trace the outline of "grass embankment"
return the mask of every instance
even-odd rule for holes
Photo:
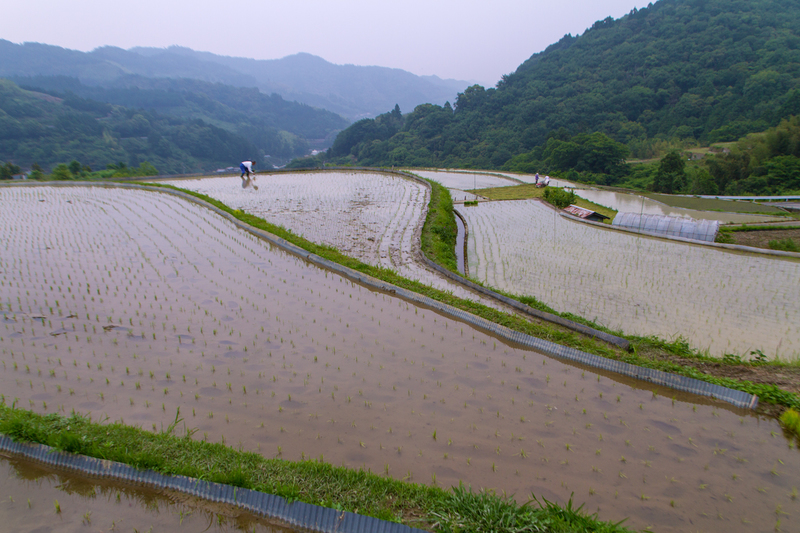
[[[524,184],[522,185],[482,189],[466,191],[493,200],[513,200],[543,198],[544,192],[547,188],[538,188],[533,184]],[[575,205],[594,211],[609,217],[607,221],[610,223],[616,215],[617,211],[595,203],[580,197],[578,192],[576,192],[577,199]]]
[[[170,427],[160,433],[153,433],[120,423],[100,424],[78,414],[67,418],[54,414],[42,415],[9,407],[3,403],[0,407],[0,432],[22,441],[45,444],[60,450],[118,462],[171,475],[181,475],[260,491],[285,497],[290,501],[300,501],[406,523],[413,526],[441,531],[491,531],[500,533],[521,531],[564,532],[627,532],[619,525],[600,521],[569,504],[564,508],[546,501],[522,505],[491,493],[476,493],[460,487],[449,490],[400,481],[367,472],[332,466],[321,459],[296,462],[265,458],[258,454],[239,451],[221,444],[192,440],[190,431],[179,437],[173,430],[183,422],[178,416]]]
[[[431,195],[428,211],[421,235],[421,247],[424,254],[430,258],[435,258],[436,262],[447,269],[457,273],[457,258],[455,252],[458,231],[453,208],[452,199],[447,189],[437,182],[431,182]]]
[[[640,366],[685,376],[758,395],[760,400],[759,409],[764,414],[779,416],[788,406],[800,410],[800,396],[793,391],[800,391],[800,365],[776,360],[747,362],[735,357],[719,359],[690,348],[687,342],[680,338],[672,342],[653,337],[635,336],[612,330],[570,313],[558,313],[545,304],[532,297],[507,294],[527,305],[624,338],[631,342],[632,352],[625,352],[608,344],[547,322],[533,321],[477,303],[402,277],[392,270],[366,264],[331,247],[313,243],[280,226],[273,225],[258,217],[234,210],[222,203],[203,194],[185,190],[169,185],[156,183],[151,185],[181,191],[205,201],[250,225],[278,236],[310,252],[358,271],[476,315],[514,330],[590,353]],[[430,205],[424,233],[441,224],[440,216],[452,216],[452,205],[449,194],[431,194],[431,202],[437,201],[438,205]],[[430,259],[440,264],[448,264],[448,259],[429,254]],[[441,185],[434,183],[432,188],[447,192]],[[444,246],[431,246],[429,250],[441,251]],[[423,235],[423,239],[430,238],[434,242],[434,237]],[[451,247],[446,253],[453,254]]]

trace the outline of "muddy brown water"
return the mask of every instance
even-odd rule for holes
[[[0,328],[0,389],[6,401],[40,412],[89,412],[94,419],[120,420],[154,431],[170,425],[178,409],[198,437],[285,459],[314,458],[401,479],[447,487],[460,483],[509,494],[524,502],[530,494],[564,503],[570,498],[609,521],[630,517],[627,526],[665,531],[764,531],[797,516],[800,455],[777,423],[703,399],[595,373],[506,343],[470,326],[395,297],[370,290],[278,250],[198,206],[164,194],[128,190],[12,188],[0,190],[0,301],[3,313]]]
[[[136,486],[97,480],[47,468],[34,463],[0,455],[0,530],[19,533],[120,531],[129,532],[226,532],[239,531],[269,533],[295,533],[296,530],[275,525],[231,506],[211,503],[178,493],[151,490]]]

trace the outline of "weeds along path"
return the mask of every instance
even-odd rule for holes
[[[420,234],[426,214],[430,193],[428,188],[415,180],[400,177],[396,174],[373,172],[326,172],[262,174],[257,178],[258,190],[239,187],[239,177],[166,180],[160,182],[207,195],[231,207],[257,216],[273,224],[282,226],[314,242],[329,245],[368,264],[390,268],[402,276],[503,311],[514,313],[513,309],[494,299],[483,296],[443,276],[421,261]]]
[[[44,187],[0,187],[0,363],[0,391],[4,402],[37,412],[67,414],[73,410],[158,431],[172,423],[178,410],[195,437],[266,455],[296,460],[313,458],[415,482],[451,486],[459,483],[514,494],[523,501],[532,493],[563,503],[570,498],[609,521],[631,517],[627,525],[638,530],[652,525],[663,532],[695,529],[737,531],[763,530],[800,513],[796,489],[800,457],[776,421],[641,382],[593,373],[512,345],[472,327],[390,295],[373,291],[275,248],[201,206],[168,194],[124,188]]]
[[[748,354],[752,350],[760,349],[771,358],[778,355],[786,359],[796,359],[800,354],[800,262],[718,250],[705,247],[604,230],[563,219],[536,200],[486,202],[462,211],[469,225],[469,270],[474,277],[490,285],[513,293],[531,295],[560,311],[568,311],[630,334],[655,335],[668,339],[681,334],[696,348],[707,349],[716,357],[726,353]]]

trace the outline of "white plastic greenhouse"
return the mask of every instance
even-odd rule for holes
[[[673,236],[709,242],[714,242],[721,222],[713,220],[698,220],[660,215],[629,213],[631,212],[619,212],[614,219],[612,225],[644,232]]]

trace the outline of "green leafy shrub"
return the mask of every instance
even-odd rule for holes
[[[574,192],[559,188],[548,188],[545,189],[543,196],[546,201],[558,208],[563,209],[576,202],[576,196]]]

